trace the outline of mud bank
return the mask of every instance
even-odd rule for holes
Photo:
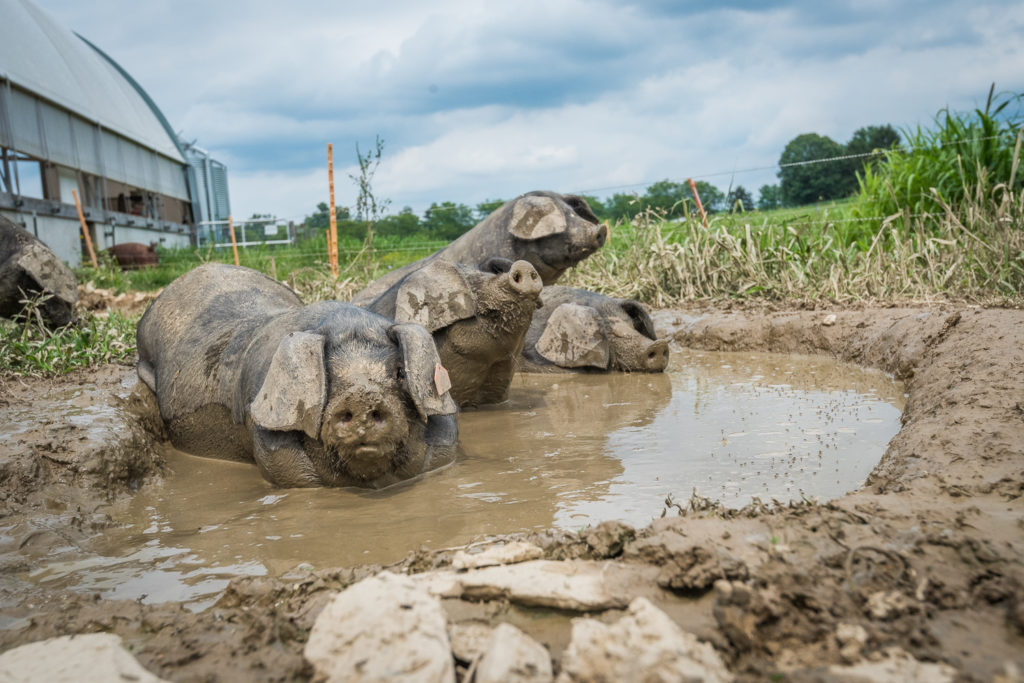
[[[657,312],[656,323],[682,346],[708,350],[819,353],[884,370],[904,381],[908,394],[901,429],[863,488],[829,504],[755,505],[733,512],[701,498],[678,502],[670,515],[639,531],[611,522],[576,534],[555,531],[518,538],[535,544],[544,557],[494,569],[452,570],[458,551],[416,552],[389,570],[416,576],[443,604],[459,676],[473,669],[476,655],[465,643],[467,632],[511,623],[547,647],[556,671],[567,674],[573,618],[586,614],[609,625],[619,622],[633,598],[643,597],[716,651],[737,679],[850,680],[870,664],[875,679],[886,665],[905,679],[911,671],[946,672],[966,680],[990,680],[1024,670],[1024,376],[1024,313],[1015,310],[878,308],[853,311],[726,312],[693,310]],[[12,565],[0,572],[0,651],[52,636],[89,632],[116,632],[147,669],[169,680],[305,680],[315,673],[302,654],[314,622],[337,591],[379,571],[379,566],[315,570],[300,566],[283,576],[235,579],[214,606],[195,614],[174,603],[149,605],[29,587],[13,578],[20,568]],[[131,394],[120,382],[125,370],[119,366],[51,382],[5,380],[0,411],[30,410],[33,397],[48,391],[70,391],[70,405],[111,406],[107,435],[91,434],[59,415],[41,416],[38,428],[6,436],[0,446],[0,494],[5,502],[0,539],[25,568],[103,528],[103,504],[158,479],[162,465],[145,426],[123,409]],[[586,578],[589,598],[556,594],[567,574]],[[42,510],[53,514],[47,530],[24,527]],[[921,669],[932,662],[949,668]]]

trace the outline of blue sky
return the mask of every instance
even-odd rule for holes
[[[366,150],[380,134],[386,149],[374,186],[396,211],[407,204],[420,214],[433,200],[473,204],[537,189],[608,195],[643,190],[650,182],[703,177],[724,189],[732,182],[755,193],[762,184],[776,182],[773,171],[713,174],[773,165],[789,139],[811,131],[845,142],[861,125],[927,123],[943,105],[962,110],[982,104],[992,81],[998,89],[1024,93],[1024,3],[951,0],[823,2],[589,2],[557,0],[344,3],[312,0],[227,2],[222,0],[35,0],[63,24],[100,46],[145,87],[175,128],[228,165],[233,214],[245,217],[255,212],[299,219],[327,198],[326,143],[334,143],[338,205],[353,205],[357,191],[345,174],[354,172],[355,144]]]

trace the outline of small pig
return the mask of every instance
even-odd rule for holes
[[[539,302],[543,283],[535,268],[526,261],[511,262],[501,258],[492,258],[476,267],[436,259],[401,279],[379,297],[366,305],[368,309],[397,321],[420,323],[433,333],[442,364],[449,370],[452,384],[450,393],[461,408],[505,401],[517,359],[522,351],[526,333]]]
[[[545,286],[554,284],[564,272],[592,254],[603,245],[608,235],[608,228],[599,222],[583,198],[576,196],[537,191],[525,194],[499,207],[480,223],[443,249],[430,256],[392,272],[376,281],[354,297],[353,303],[362,304],[372,301],[406,275],[439,257],[453,263],[476,264],[493,257],[528,261],[537,271]]]
[[[128,242],[113,245],[106,250],[117,262],[121,270],[129,270],[158,265],[160,260],[156,250],[157,242],[151,242],[148,246],[138,242]]]
[[[457,439],[456,404],[447,391],[446,374],[429,331],[417,324],[400,324],[350,304],[328,301],[305,305],[291,289],[251,269],[208,263],[174,280],[152,303],[138,324],[138,376],[154,393],[174,446],[197,455],[254,462],[267,480],[282,487],[333,486],[383,487],[452,461]]]
[[[661,372],[667,367],[669,351],[667,340],[658,340],[650,316],[640,303],[627,299],[617,299],[585,290],[555,286],[545,288],[541,296],[542,308],[535,314],[526,338],[526,342],[519,369],[528,372],[566,370],[616,370],[630,372]]]
[[[51,295],[38,307],[44,321],[50,327],[60,327],[75,321],[74,308],[77,301],[77,279],[71,270],[46,246],[33,235],[0,214],[0,316],[11,318],[21,312],[24,306],[21,301],[28,297],[40,295]]]

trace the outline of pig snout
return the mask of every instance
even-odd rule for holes
[[[508,284],[513,291],[524,296],[535,298],[539,296],[543,286],[542,279],[533,265],[526,261],[521,260],[514,262],[508,273]]]
[[[648,372],[659,372],[664,371],[667,366],[669,356],[668,341],[663,339],[655,341],[648,345],[644,351],[641,360],[644,370]]]
[[[335,452],[339,465],[354,477],[369,480],[380,476],[394,469],[396,453],[408,434],[408,423],[403,406],[397,397],[372,387],[361,385],[347,390],[329,404],[327,418],[322,429],[322,437],[325,445]]]

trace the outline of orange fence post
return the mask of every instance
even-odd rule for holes
[[[83,234],[93,268],[98,268],[98,263],[96,254],[93,245],[90,233],[76,190],[72,190],[72,195],[75,203]]]
[[[229,215],[228,221],[229,223],[229,232],[233,250],[235,266],[239,266],[240,265],[238,252],[235,233],[233,223],[233,218]]]
[[[330,204],[329,233],[327,238],[329,262],[332,274],[336,279],[338,276],[338,257],[337,230],[334,187],[333,160],[332,144],[328,143],[327,149],[328,157],[329,193]]]
[[[706,229],[709,229],[709,226],[706,214],[699,196],[696,184],[691,177],[688,181],[696,204]]]

